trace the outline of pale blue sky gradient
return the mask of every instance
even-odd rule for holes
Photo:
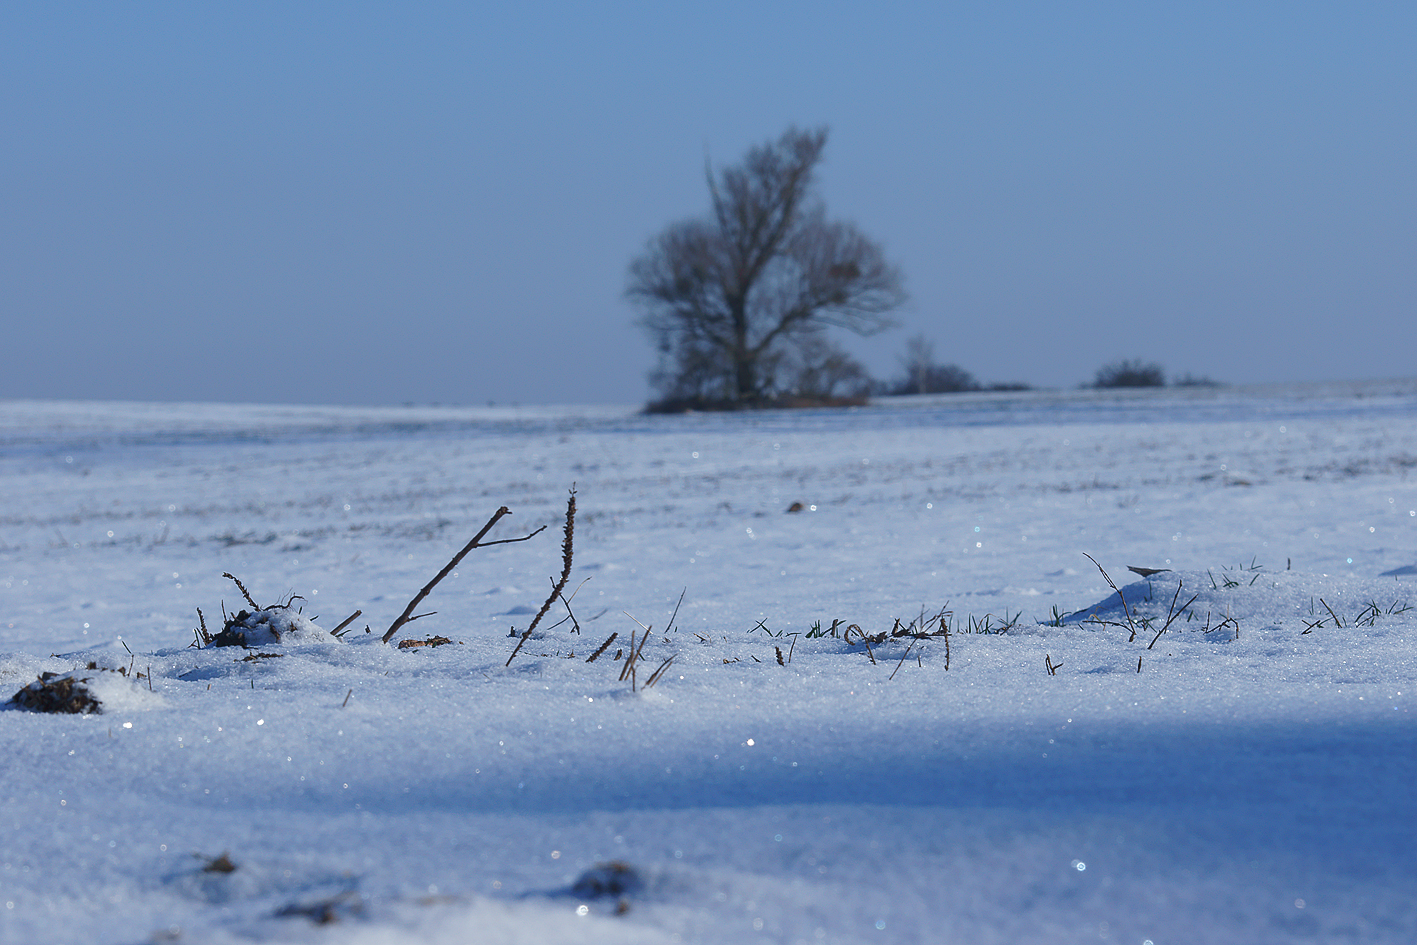
[[[855,220],[904,270],[912,299],[894,333],[848,344],[878,376],[892,374],[907,335],[926,332],[940,356],[990,380],[1073,387],[1108,360],[1143,356],[1168,368],[1234,382],[1410,376],[1417,347],[1417,8],[1410,4],[913,4],[722,3],[690,5],[612,2],[600,4],[6,4],[0,14],[0,313],[5,343],[0,398],[95,398],[330,403],[641,402],[653,355],[622,295],[627,263],[664,224],[705,211],[704,156],[726,163],[792,124],[832,128],[820,185],[831,215]]]

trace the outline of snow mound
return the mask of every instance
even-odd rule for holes
[[[158,697],[139,688],[125,673],[96,667],[91,664],[88,668],[61,673],[46,672],[16,693],[9,701],[9,705],[34,712],[62,714],[99,714],[105,711],[140,709],[158,701]]]
[[[235,646],[250,647],[274,645],[325,644],[341,641],[289,606],[278,605],[251,611],[242,610],[228,619],[222,631],[212,639],[211,646]]]
[[[1068,616],[1064,623],[1091,626],[1126,624],[1130,621],[1157,629],[1168,624],[1175,628],[1210,629],[1242,621],[1307,632],[1325,628],[1362,627],[1380,629],[1411,609],[1417,603],[1408,586],[1380,580],[1287,571],[1272,572],[1256,567],[1229,569],[1158,571],[1121,588],[1089,607]]]

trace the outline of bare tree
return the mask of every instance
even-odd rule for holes
[[[906,379],[902,392],[921,394],[927,393],[929,374],[935,363],[935,345],[923,334],[918,334],[907,340],[905,354],[899,359],[905,371]]]
[[[675,365],[692,366],[699,375],[688,387],[701,387],[706,356],[728,399],[744,403],[760,401],[770,392],[771,372],[763,369],[798,342],[830,325],[865,335],[891,326],[887,314],[905,300],[901,274],[885,261],[881,248],[849,223],[829,221],[813,190],[814,172],[826,144],[827,130],[802,131],[792,128],[774,142],[751,149],[741,164],[724,169],[716,178],[711,166],[706,169],[712,205],[710,217],[679,222],[665,229],[630,266],[627,296],[645,311],[641,321],[670,367],[660,369],[660,381],[674,380]]]
[[[972,373],[954,364],[940,364],[935,361],[935,344],[922,333],[907,339],[905,353],[898,358],[905,374],[903,378],[886,387],[886,392],[893,395],[947,393],[981,390],[981,386]]]

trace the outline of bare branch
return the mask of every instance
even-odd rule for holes
[[[544,526],[521,538],[502,540],[483,544],[481,540],[504,516],[511,514],[510,510],[504,506],[497,510],[478,533],[448,563],[434,578],[419,591],[382,637],[382,642],[387,644],[403,625],[409,622],[415,609],[432,591],[461,561],[474,548],[497,544],[525,541],[544,530]]]

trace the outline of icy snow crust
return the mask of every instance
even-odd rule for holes
[[[47,673],[103,667],[104,712],[80,717],[0,710],[6,840],[0,853],[0,941],[587,942],[1396,942],[1417,941],[1417,732],[1414,721],[1417,532],[1417,383],[1098,394],[1078,392],[907,399],[850,411],[644,418],[620,408],[353,409],[0,403],[0,699]],[[252,648],[191,648],[197,613],[245,607],[226,570],[263,602],[294,596],[317,635],[363,609],[342,647],[299,634]],[[489,538],[548,530],[530,541],[474,550],[397,639],[452,638],[453,644],[398,651],[377,639],[416,593],[502,504],[513,509]],[[566,489],[577,487],[575,635],[559,605],[508,668],[507,656],[558,575]],[[943,639],[890,638],[871,647],[807,633],[836,619],[874,634],[946,607],[952,612],[948,670]],[[656,688],[632,692],[613,657],[639,629],[622,610],[654,628],[638,680],[672,654],[675,661]],[[632,866],[640,883],[623,897],[574,895],[577,877],[612,860]],[[619,638],[594,664],[584,661],[613,631]],[[1123,589],[1126,608],[1084,551]],[[236,870],[208,869],[225,852]]]

